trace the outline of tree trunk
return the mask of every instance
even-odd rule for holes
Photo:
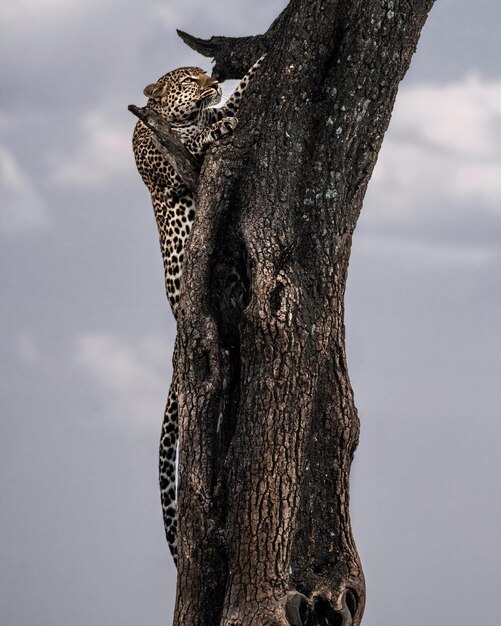
[[[240,77],[264,51],[268,57],[241,104],[238,129],[206,156],[197,197],[197,220],[186,252],[179,317],[176,366],[180,388],[179,570],[175,624],[179,626],[360,625],[365,603],[364,577],[349,523],[349,471],[359,434],[359,423],[347,370],[344,331],[344,296],[352,236],[400,82],[407,68],[433,0],[293,0],[265,34],[258,37],[197,39],[180,32],[187,44],[216,60],[215,73],[222,79]]]

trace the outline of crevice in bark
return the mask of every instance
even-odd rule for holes
[[[219,510],[218,522],[219,528],[225,528],[228,492],[225,477],[225,467],[227,460],[227,454],[236,426],[240,396],[241,354],[240,337],[240,327],[242,312],[248,304],[251,295],[250,270],[247,252],[240,228],[241,202],[235,184],[229,192],[229,196],[214,236],[214,251],[210,260],[209,286],[210,298],[210,307],[217,325],[220,339],[220,348],[222,384],[216,434],[215,464],[213,478],[213,487],[216,506]],[[221,534],[220,552],[222,560],[225,560],[224,534]]]
[[[350,31],[350,26],[347,22],[345,16],[343,16],[342,7],[338,6],[334,20],[335,25],[332,48],[326,58],[322,59],[322,63],[318,78],[317,86],[313,94],[313,101],[320,103],[326,99],[333,100],[333,94],[330,90],[326,91],[324,86],[332,84],[333,80],[330,80],[330,76],[339,64],[337,59],[340,59],[342,50]]]
[[[226,214],[222,217],[219,229],[215,238],[215,250],[211,260],[209,283],[211,307],[219,328],[221,344],[226,349],[236,346],[239,341],[239,328],[242,311],[248,304],[250,297],[250,285],[247,253],[239,226],[239,206],[234,196],[230,201]]]
[[[346,592],[345,601],[346,599],[346,605],[352,617],[355,617],[358,607],[359,602],[358,601],[358,596],[354,590],[348,589]]]
[[[356,617],[358,607],[357,598],[355,592],[350,589],[346,589],[342,594],[337,605],[324,596],[318,595],[311,599],[300,593],[290,593],[285,603],[285,616],[290,626],[352,626],[353,621]]]
[[[278,281],[270,296],[270,308],[272,315],[276,315],[279,310],[280,310],[282,302],[282,294],[285,288],[283,284],[279,281]]]
[[[308,619],[305,624],[305,626],[351,626],[352,622],[351,615],[343,614],[334,610],[327,599],[321,598],[317,598],[314,603],[313,610],[313,614]]]
[[[300,593],[291,593],[287,599],[285,605],[285,614],[290,626],[306,626],[312,610],[313,606],[312,602],[307,597]]]

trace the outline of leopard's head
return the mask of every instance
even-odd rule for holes
[[[202,109],[220,102],[222,91],[217,80],[207,75],[202,69],[195,67],[184,67],[172,71],[161,77],[158,81],[147,86],[142,93],[150,99],[147,105],[160,111],[169,121],[180,124],[187,123],[196,119]]]

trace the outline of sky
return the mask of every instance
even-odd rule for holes
[[[0,624],[11,626],[171,624],[176,576],[164,538],[157,482],[157,448],[164,403],[168,388],[175,326],[164,294],[162,265],[149,197],[136,171],[130,146],[134,120],[126,105],[144,103],[142,88],[172,68],[195,64],[210,70],[210,61],[191,52],[174,33],[177,27],[200,36],[262,33],[285,5],[285,0],[232,1],[128,0],[4,0],[0,14],[0,336]],[[361,422],[361,440],[352,469],[351,517],[367,580],[366,626],[420,626],[424,620],[451,626],[491,623],[501,612],[501,465],[499,451],[501,444],[501,77],[499,32],[501,5],[495,0],[438,0],[424,29],[411,69],[403,82],[354,239],[348,286],[346,322],[349,368]]]

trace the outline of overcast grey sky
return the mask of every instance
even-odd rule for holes
[[[187,49],[175,35],[176,26],[200,35],[262,33],[286,1],[153,0],[4,0],[0,15],[0,235],[2,316],[0,458],[0,624],[7,626],[149,626],[170,624],[175,578],[163,533],[156,474],[158,435],[169,378],[174,326],[164,293],[156,229],[147,193],[135,170],[130,143],[134,120],[125,107],[143,103],[142,88],[176,65],[211,65]],[[348,358],[362,425],[361,441],[352,472],[352,520],[368,583],[366,626],[420,626],[424,621],[452,626],[497,623],[501,610],[501,461],[501,328],[501,130],[500,3],[495,0],[437,0],[400,93],[355,237],[347,298]]]

